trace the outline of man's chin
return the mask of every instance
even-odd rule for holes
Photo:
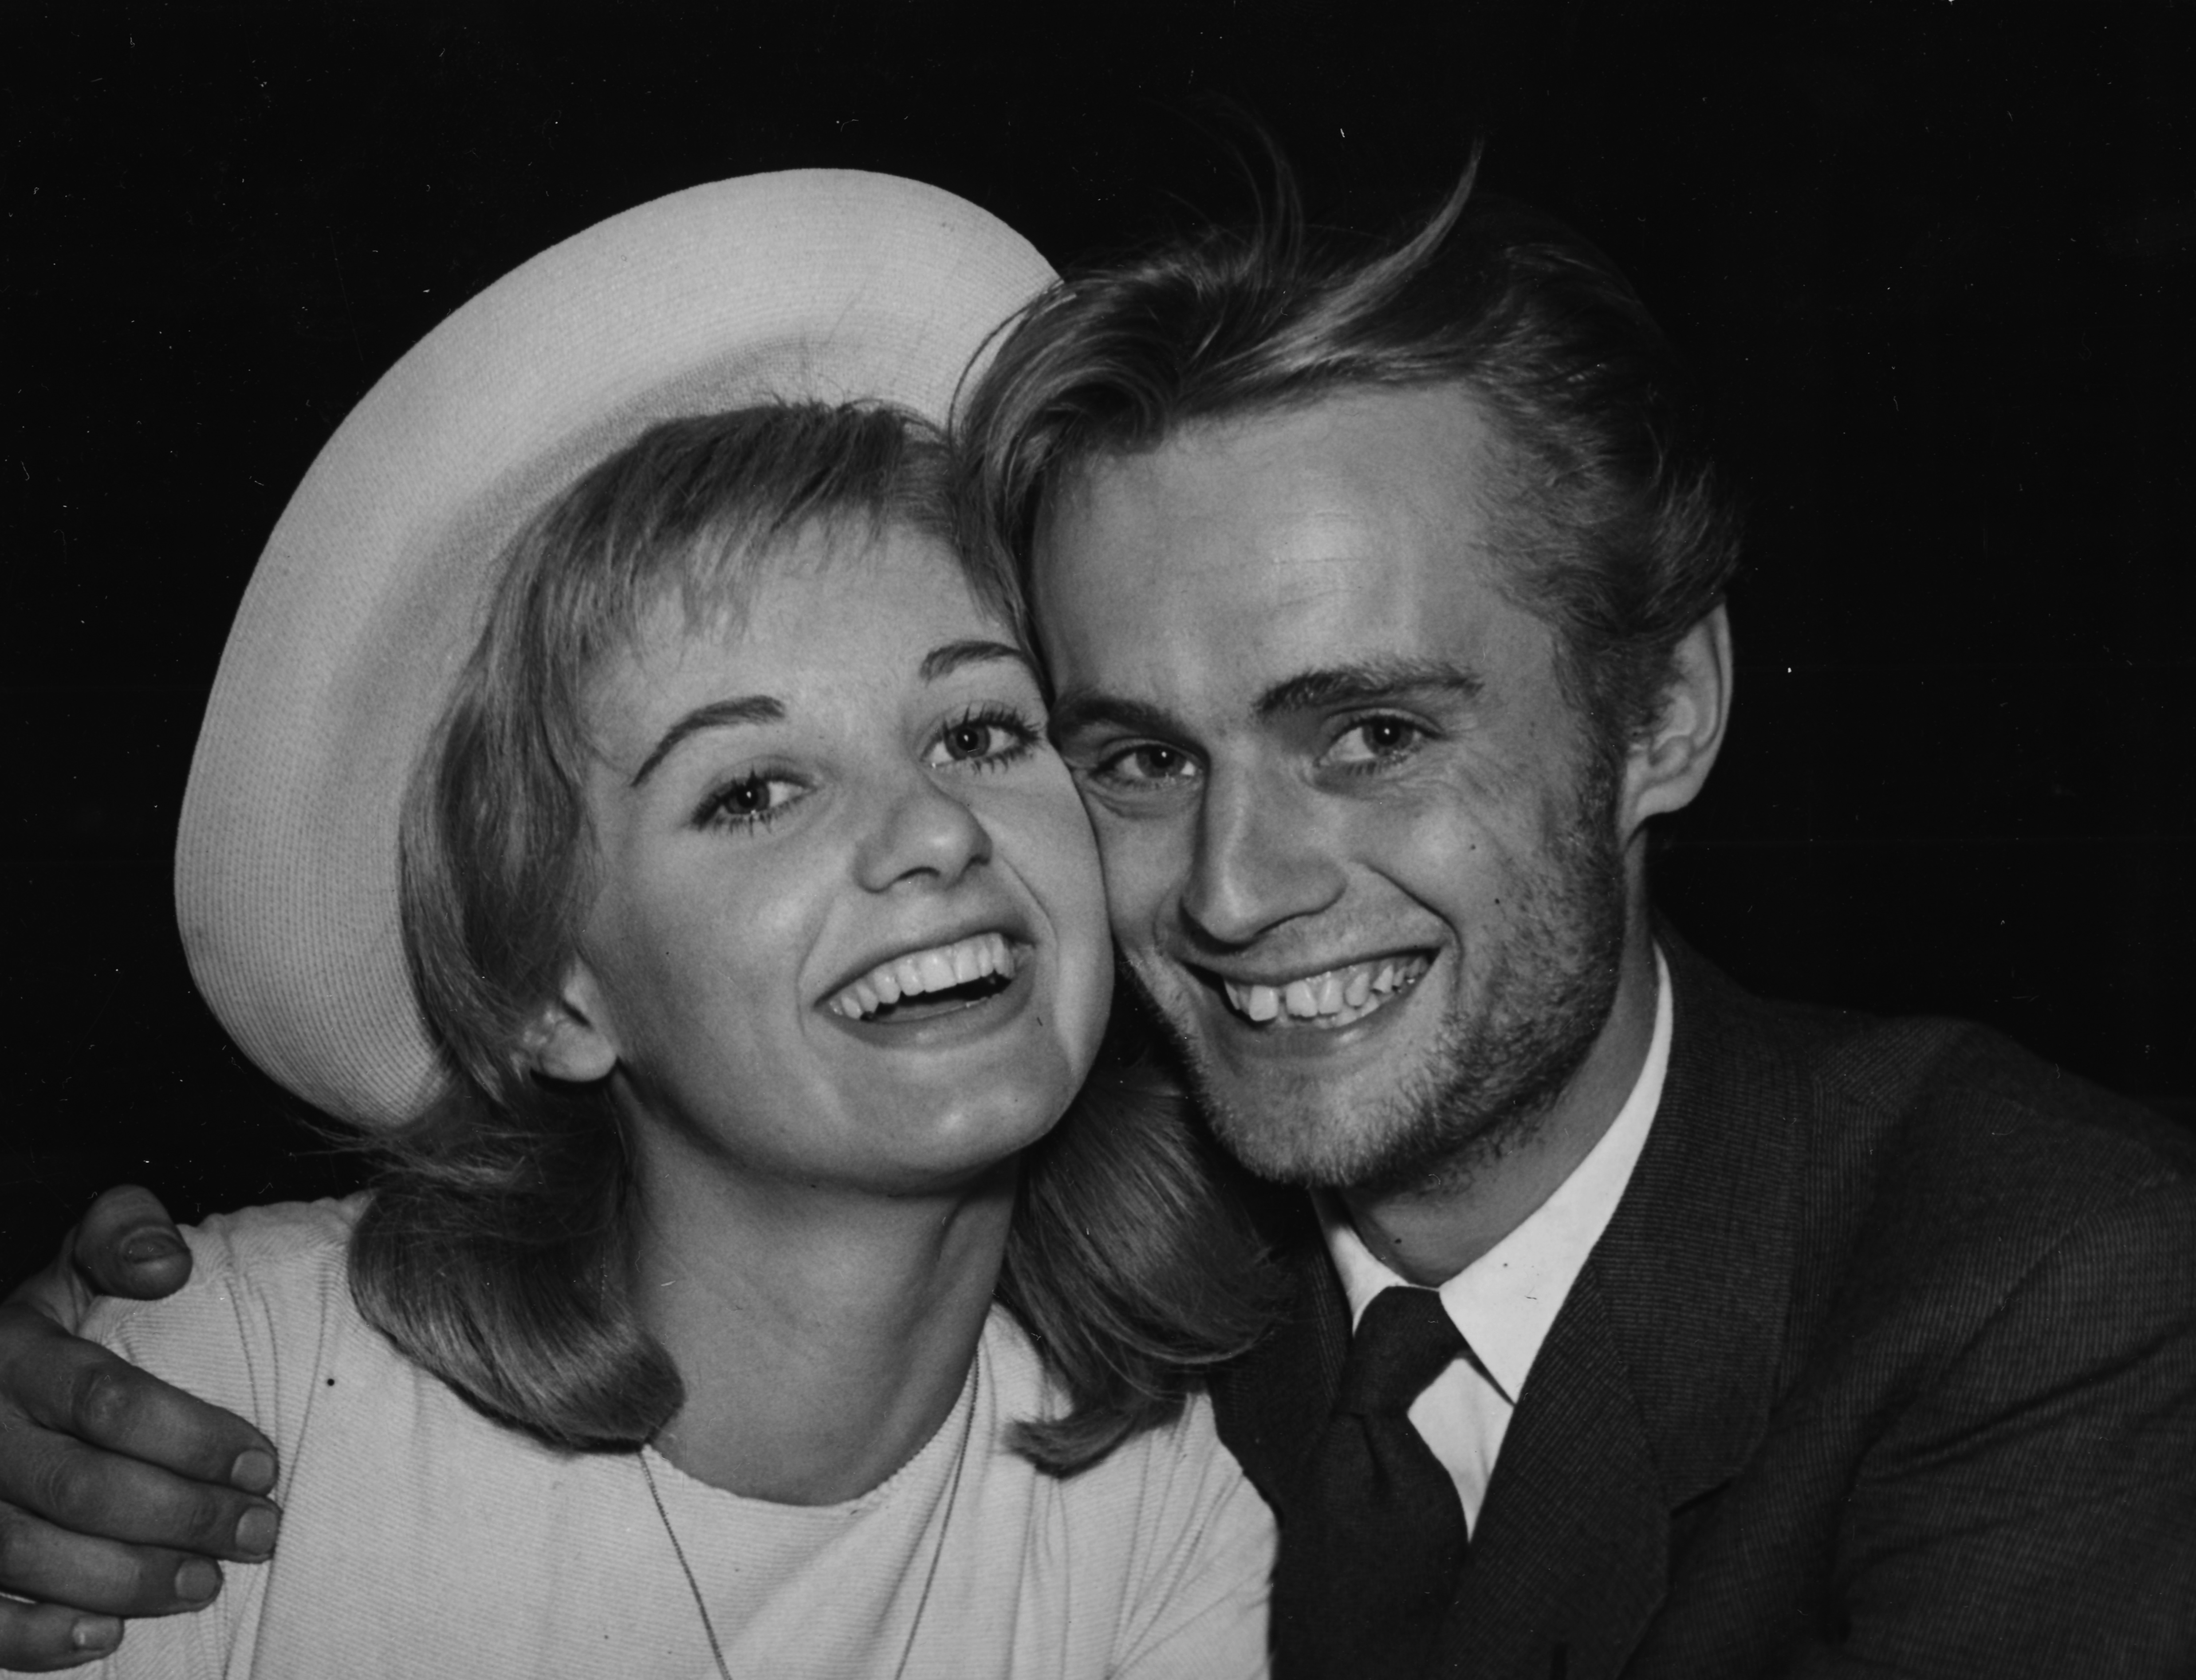
[[[1410,1031],[1412,1009],[1396,1008],[1392,1019],[1367,1021],[1356,1030],[1336,1033],[1309,1027],[1255,1030],[1234,1020],[1218,1020],[1208,999],[1204,1007],[1171,1016],[1168,1026],[1215,1136],[1253,1174],[1272,1181],[1326,1188],[1359,1184],[1391,1170],[1399,1148],[1413,1154],[1432,1081],[1408,1071],[1434,1059]]]
[[[1313,1188],[1338,1189],[1357,1182],[1368,1152],[1362,1140],[1349,1138],[1333,1116],[1278,1115],[1269,1109],[1257,1112],[1218,1099],[1211,1091],[1199,1091],[1199,1101],[1219,1141],[1245,1168],[1261,1179]]]
[[[1388,1092],[1384,1100],[1339,1106],[1326,1104],[1256,1103],[1219,1094],[1200,1082],[1195,1094],[1216,1138],[1240,1163],[1258,1178],[1320,1190],[1350,1190],[1374,1197],[1447,1192],[1463,1188],[1489,1167],[1530,1141],[1539,1130],[1549,1105],[1536,1096],[1482,1109],[1455,1092]]]

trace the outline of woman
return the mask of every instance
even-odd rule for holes
[[[1094,855],[1001,580],[956,557],[946,447],[924,423],[879,403],[771,401],[657,424],[541,505],[542,452],[468,422],[431,452],[488,489],[421,535],[360,489],[347,458],[419,495],[350,422],[286,515],[233,638],[187,805],[178,887],[201,984],[262,1062],[380,1132],[392,1165],[367,1199],[236,1215],[194,1233],[194,1280],[170,1302],[101,1308],[105,1340],[266,1429],[284,1464],[285,1538],[273,1564],[238,1570],[213,1613],[137,1625],[107,1667],[125,1673],[1219,1674],[1261,1671],[1270,1521],[1217,1443],[1188,1373],[1241,1343],[1251,1321],[1222,1281],[1240,1255],[1209,1204],[1178,1116],[1117,1069],[1053,1132],[1097,1057],[1111,974]],[[355,923],[400,915],[413,993],[445,1076],[417,1102],[387,1000],[338,1013],[234,959],[273,941],[298,962],[348,962],[263,908],[319,884]],[[964,225],[927,292],[909,241],[939,211],[927,189],[802,190],[737,197],[737,243],[780,292],[789,269],[760,234],[860,220],[893,283],[879,319],[930,326],[971,269]],[[411,742],[397,882],[359,886],[297,828],[396,761],[386,749],[327,765],[314,706],[268,706],[270,665],[352,698],[384,749]],[[771,385],[798,369],[813,390],[852,327],[843,251],[797,319],[678,341],[657,408],[693,407],[685,372],[768,344]],[[488,526],[522,506],[461,669],[389,699],[390,667],[433,670],[448,617],[421,604]],[[225,898],[188,884],[210,832],[306,858],[304,884]],[[356,569],[296,538],[304,529],[398,575],[312,659],[293,645],[328,620],[280,604],[356,593]],[[537,425],[564,465],[633,424],[633,394],[612,379],[563,401],[585,424]],[[548,321],[667,242],[662,216],[639,241],[628,224],[584,281],[520,287],[523,316]],[[892,339],[881,395],[905,398],[970,343],[946,332],[917,354]],[[254,797],[309,764],[274,817],[233,817],[244,764]],[[392,423],[419,449],[419,382],[401,367]],[[451,402],[500,388],[473,362]],[[723,292],[724,253],[685,251]],[[250,751],[219,737],[248,713]]]

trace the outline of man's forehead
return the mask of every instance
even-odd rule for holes
[[[1091,462],[1059,500],[1040,534],[1033,591],[1038,627],[1061,684],[1236,689],[1332,667],[1422,658],[1472,665],[1487,636],[1515,613],[1496,587],[1492,531],[1475,483],[1476,413],[1440,391],[1366,394],[1242,421],[1203,425],[1155,448]]]

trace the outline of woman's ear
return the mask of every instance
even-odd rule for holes
[[[1633,744],[1627,765],[1624,840],[1627,841],[1648,817],[1682,809],[1696,797],[1713,765],[1726,730],[1732,693],[1732,648],[1727,613],[1720,604],[1692,626],[1673,650],[1670,674],[1660,716],[1648,733]]]
[[[607,1030],[607,1017],[599,985],[583,960],[575,957],[557,998],[544,1005],[529,1034],[529,1052],[536,1069],[551,1078],[571,1083],[591,1083],[607,1077],[618,1062],[617,1049]]]

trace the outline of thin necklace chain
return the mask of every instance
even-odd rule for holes
[[[978,1365],[971,1364],[963,1434],[956,1451],[953,1471],[946,1492],[945,1514],[907,1639],[894,1671],[894,1680],[904,1680],[942,1559],[947,1533],[955,1511],[973,1433]],[[670,1518],[644,1449],[638,1457],[650,1497],[680,1567],[700,1618],[720,1680],[733,1680],[723,1649],[696,1577]]]
[[[730,1671],[698,1582],[666,1510],[644,1449],[639,1456],[644,1477],[665,1532],[669,1539],[697,1609],[720,1680],[731,1680]]]

